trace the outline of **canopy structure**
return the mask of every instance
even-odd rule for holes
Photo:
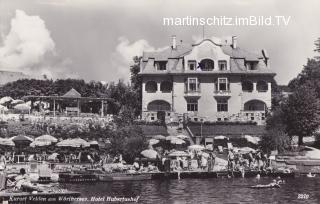
[[[174,139],[170,140],[170,143],[173,144],[182,144],[187,143],[183,140],[178,138],[176,139]]]
[[[14,106],[15,111],[16,110],[25,111],[30,111],[31,107],[24,103],[20,104],[18,104]]]
[[[82,97],[80,93],[76,90],[72,88],[68,91],[68,92],[61,96],[41,96],[31,95],[23,97],[23,99],[27,100],[31,100],[31,108],[33,108],[35,104],[34,105],[34,101],[39,101],[38,103],[42,104],[42,101],[48,101],[51,103],[53,110],[53,115],[56,116],[56,112],[57,110],[61,111],[62,109],[61,104],[64,102],[68,103],[75,102],[77,103],[76,107],[72,106],[73,107],[65,107],[65,111],[68,115],[68,112],[76,112],[79,117],[81,110],[81,103],[86,102],[100,102],[101,104],[100,113],[101,111],[101,116],[103,117],[107,107],[106,106],[106,102],[110,101],[114,101],[114,100],[110,98],[100,97]]]

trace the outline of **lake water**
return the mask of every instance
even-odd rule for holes
[[[249,186],[260,184],[266,184],[271,182],[273,178],[262,178],[258,180],[254,178],[236,178],[232,179],[224,178],[203,179],[159,180],[120,182],[113,182],[85,184],[64,184],[63,187],[81,192],[81,197],[85,197],[90,200],[93,197],[105,197],[104,202],[94,202],[97,203],[106,203],[107,196],[115,197],[133,197],[140,196],[138,203],[171,203],[175,204],[186,203],[270,203],[320,203],[320,178],[313,178],[300,177],[284,179],[287,182],[277,189],[250,189]],[[77,202],[82,204],[85,202]]]

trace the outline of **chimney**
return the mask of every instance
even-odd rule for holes
[[[172,37],[172,49],[176,49],[177,47],[176,41],[176,37],[174,34]]]
[[[232,36],[232,47],[233,49],[237,48],[237,36]]]

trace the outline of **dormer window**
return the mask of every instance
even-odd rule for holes
[[[220,71],[224,71],[227,70],[227,61],[225,60],[219,60],[218,63],[219,69]]]
[[[155,61],[155,66],[157,70],[166,70],[166,66],[167,62],[165,61],[157,61],[156,63]]]
[[[254,61],[247,61],[246,64],[247,70],[257,70],[257,66],[258,62]]]
[[[189,70],[193,70],[191,71],[196,70],[196,61],[194,60],[189,60],[188,62],[188,66]]]
[[[199,64],[200,67],[202,71],[212,71],[214,68],[214,61],[210,59],[203,59]]]

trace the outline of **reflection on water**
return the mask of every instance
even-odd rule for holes
[[[139,203],[320,203],[320,178],[312,178],[300,177],[294,178],[286,179],[286,184],[277,189],[250,189],[249,186],[260,184],[266,184],[271,182],[272,178],[250,179],[234,178],[236,179],[193,179],[171,180],[134,181],[130,182],[113,182],[86,184],[66,184],[63,186],[71,190],[76,190],[81,192],[81,197],[86,197],[89,199],[93,196],[106,196],[129,197],[141,196]],[[309,194],[309,199],[298,199],[298,194]]]

